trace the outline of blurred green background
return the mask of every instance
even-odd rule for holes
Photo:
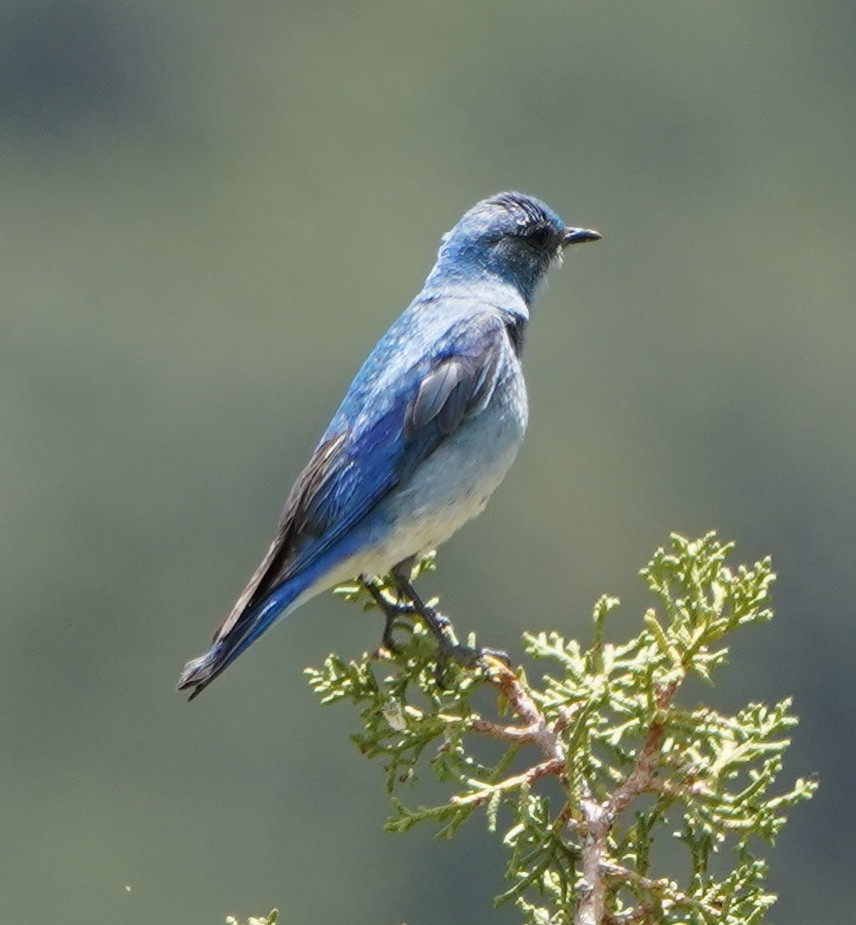
[[[555,627],[586,637],[592,601],[604,591],[624,597],[615,632],[635,632],[647,598],[635,573],[671,530],[737,539],[740,561],[772,553],[780,576],[774,625],[736,638],[731,664],[709,697],[721,706],[794,694],[802,720],[785,773],[820,775],[819,798],[796,811],[772,858],[779,924],[849,921],[854,902],[854,528],[856,285],[856,7],[851,0],[674,2],[296,2],[7,0],[0,5],[0,190],[3,298],[0,313],[0,536],[5,604],[0,666],[0,917],[5,922],[213,923],[280,905],[286,922],[518,922],[514,910],[491,911],[490,898],[502,889],[502,852],[477,823],[452,844],[434,842],[428,829],[398,838],[381,830],[388,808],[379,770],[360,759],[347,738],[355,717],[316,704],[301,671],[334,650],[348,657],[378,643],[380,623],[325,595],[265,638],[191,707],[173,689],[181,664],[200,652],[267,545],[287,491],[368,349],[421,285],[442,234],[477,199],[508,187],[542,196],[570,222],[600,228],[606,240],[573,253],[538,303],[526,350],[532,426],[516,466],[483,517],[445,546],[429,586],[463,628],[519,655],[521,630]]]

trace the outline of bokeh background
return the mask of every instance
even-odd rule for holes
[[[368,349],[420,286],[443,232],[477,199],[508,187],[541,195],[570,222],[600,228],[606,239],[572,254],[539,302],[526,349],[532,423],[524,451],[485,515],[445,546],[430,582],[460,626],[519,655],[521,630],[555,627],[585,637],[592,603],[604,591],[621,595],[628,634],[648,600],[635,573],[672,530],[736,539],[741,562],[772,553],[779,573],[776,622],[735,639],[732,662],[710,697],[723,706],[793,694],[802,719],[785,773],[821,777],[818,799],[796,810],[773,855],[774,922],[849,921],[854,903],[854,603],[856,332],[856,7],[851,0],[718,0],[714,2],[347,2],[6,0],[0,4],[0,428],[0,556],[4,600],[0,665],[0,918],[6,922],[212,923],[281,906],[286,922],[517,922],[517,912],[489,905],[502,886],[502,852],[477,823],[451,845],[418,831],[403,839],[381,830],[388,808],[379,769],[360,759],[347,738],[356,717],[315,703],[301,671],[334,650],[348,657],[376,644],[380,623],[326,596],[265,638],[191,707],[173,689],[182,662],[200,651],[268,544],[283,498]]]

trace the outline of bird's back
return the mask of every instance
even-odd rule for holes
[[[358,371],[322,440],[346,426],[360,430],[370,421],[384,414],[387,409],[412,399],[424,374],[439,360],[453,353],[462,333],[468,332],[481,323],[488,326],[494,321],[507,328],[513,347],[517,332],[528,321],[528,311],[522,298],[511,287],[497,286],[494,291],[473,293],[462,287],[442,295],[421,293],[387,330]]]

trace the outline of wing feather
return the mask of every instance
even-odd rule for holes
[[[513,351],[502,320],[495,312],[459,321],[448,333],[443,350],[410,369],[380,410],[362,408],[355,421],[342,424],[341,410],[292,488],[283,510],[276,539],[232,609],[215,634],[215,642],[238,630],[251,614],[282,583],[311,564],[399,484],[407,479],[440,443],[456,431],[466,417],[483,410],[492,395],[502,357]]]

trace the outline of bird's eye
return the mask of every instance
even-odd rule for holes
[[[533,231],[526,235],[526,240],[533,246],[539,249],[545,248],[551,241],[553,237],[549,228],[543,226],[533,230]]]

